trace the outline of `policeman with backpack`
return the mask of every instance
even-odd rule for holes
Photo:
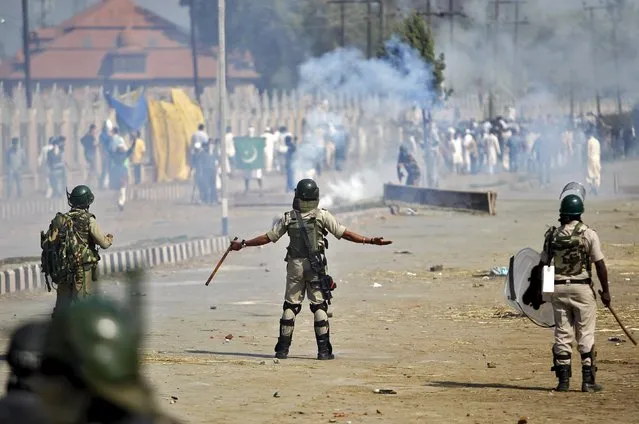
[[[111,234],[104,235],[97,223],[95,216],[88,211],[89,207],[94,200],[94,196],[88,186],[80,185],[74,188],[71,193],[67,193],[68,202],[71,209],[66,213],[57,213],[51,222],[47,232],[41,232],[42,261],[42,271],[45,275],[47,285],[50,291],[50,281],[57,285],[57,296],[54,314],[59,307],[66,306],[78,298],[83,298],[91,294],[91,283],[97,274],[97,264],[100,259],[97,247],[105,249],[111,246],[113,238]]]
[[[318,350],[317,360],[334,360],[330,338],[328,308],[336,285],[327,273],[325,251],[328,247],[328,241],[325,237],[330,233],[338,239],[343,239],[356,243],[384,246],[393,242],[382,237],[365,237],[348,230],[328,211],[319,207],[320,194],[318,185],[311,179],[304,179],[298,182],[295,192],[292,210],[287,212],[277,221],[269,232],[249,240],[231,241],[231,250],[238,251],[245,247],[260,246],[276,242],[287,233],[290,239],[286,257],[287,266],[286,289],[278,341],[275,347],[275,357],[281,359],[287,359],[294,329],[296,315],[301,312],[303,298],[307,295],[310,302],[310,309],[314,316],[314,326]]]
[[[550,228],[546,233],[542,260],[542,264],[549,264],[553,261],[555,269],[555,288],[551,298],[555,320],[555,342],[553,348],[553,370],[558,378],[558,385],[555,390],[561,392],[568,392],[571,374],[572,343],[577,342],[582,368],[582,392],[597,392],[602,390],[602,386],[595,382],[596,369],[595,332],[597,305],[591,270],[593,264],[602,288],[600,295],[603,304],[609,308],[611,301],[607,271],[599,237],[595,231],[582,222],[581,216],[584,212],[583,190],[581,197],[576,194],[569,194],[562,198],[560,209],[560,226]]]

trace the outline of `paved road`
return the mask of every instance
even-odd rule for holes
[[[325,365],[311,360],[316,354],[311,315],[306,304],[298,318],[290,361],[275,365],[271,359],[276,336],[284,286],[284,242],[232,254],[209,288],[202,285],[217,257],[202,258],[188,264],[150,270],[142,302],[147,306],[148,338],[145,351],[148,374],[164,406],[193,423],[225,422],[262,423],[327,422],[340,417],[355,422],[444,422],[465,423],[469,422],[513,423],[522,415],[536,416],[544,423],[564,412],[567,403],[549,401],[547,388],[554,383],[548,368],[551,334],[523,320],[513,321],[494,319],[492,307],[503,304],[503,280],[472,279],[473,271],[486,271],[495,266],[507,266],[508,256],[524,246],[539,247],[545,226],[556,221],[557,200],[502,201],[498,217],[430,211],[417,216],[391,216],[381,209],[352,220],[347,226],[368,235],[382,235],[397,242],[386,249],[332,241],[329,251],[330,271],[338,282],[331,328],[338,360]],[[624,226],[632,222],[636,203],[595,200],[588,202],[587,219],[607,243],[633,245],[637,232],[614,229],[622,216]],[[20,293],[0,299],[1,334],[5,336],[20,320],[48,314],[53,303],[53,295]],[[628,401],[636,391],[633,378],[623,379],[637,361],[612,365],[608,361],[601,379],[616,382],[610,396]],[[602,405],[576,393],[565,400],[583,423]],[[602,414],[614,414],[618,422],[635,422],[636,412],[624,409],[621,402],[607,402]],[[626,348],[602,343],[601,358],[630,360]],[[636,288],[615,284],[612,301],[636,297]],[[372,394],[372,388],[395,388],[400,395],[389,398]],[[124,284],[116,279],[101,286],[110,293],[121,294]],[[444,264],[443,276],[427,270],[433,264]],[[632,313],[627,303],[617,305],[625,313]],[[497,362],[497,369],[486,369],[488,360]],[[270,221],[271,213],[265,215],[253,221]],[[618,265],[613,259],[608,263],[614,271]],[[229,343],[224,340],[227,334],[235,336]],[[249,231],[238,235],[245,237],[257,233]],[[170,405],[170,395],[179,399]],[[272,397],[277,390],[282,399]]]
[[[137,202],[129,204],[123,213],[115,207],[114,194],[107,191],[106,195],[98,194],[93,209],[103,229],[115,235],[116,248],[154,244],[170,240],[219,235],[221,231],[221,208],[190,204],[186,202]],[[451,176],[442,182],[442,188],[493,190],[498,192],[497,214],[501,213],[504,202],[515,199],[544,200],[557,199],[561,188],[569,181],[584,181],[581,172],[562,172],[554,174],[552,186],[541,190],[534,178],[511,174],[468,176]],[[39,232],[47,227],[51,217],[40,216],[0,222],[3,231],[0,240],[0,258],[29,256],[36,257],[40,254],[39,243]],[[243,231],[256,231],[270,225],[274,216],[282,212],[282,207],[265,206],[249,208],[243,207],[233,208],[230,212],[231,235]],[[613,192],[613,173],[619,173],[625,182],[629,183],[639,180],[639,161],[633,160],[604,165],[601,199],[617,199]],[[340,175],[328,173],[322,176],[319,181],[323,193],[328,193],[329,182],[339,181]],[[367,183],[379,189],[370,191],[380,196],[383,183],[388,182],[382,177],[374,178],[367,174]],[[265,201],[256,194],[250,194],[244,199],[246,203]],[[271,187],[276,184],[280,176],[271,176],[267,185]],[[348,183],[341,190],[348,191]],[[276,202],[283,201],[280,194]]]

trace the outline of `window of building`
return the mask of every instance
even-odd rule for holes
[[[144,73],[146,70],[146,57],[142,55],[123,55],[121,56],[117,56],[114,58],[113,69],[114,73]]]

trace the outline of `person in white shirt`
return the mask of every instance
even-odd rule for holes
[[[465,172],[470,175],[472,168],[472,156],[475,146],[475,142],[474,138],[470,129],[467,129],[463,141],[464,155],[463,157]]]
[[[452,149],[453,153],[452,158],[453,166],[457,174],[461,174],[463,171],[464,158],[463,155],[463,143],[461,135],[458,131],[452,137]]]
[[[226,145],[226,155],[227,153],[226,163],[229,176],[232,174],[232,166],[235,155],[234,136],[230,126],[227,126],[224,141]]]
[[[248,193],[249,189],[249,184],[251,179],[255,179],[258,181],[258,185],[261,192],[263,185],[263,179],[262,181],[263,173],[263,169],[250,169],[244,171],[245,189],[245,193]],[[256,129],[252,126],[248,130],[248,137],[255,137],[256,133]]]
[[[122,211],[126,201],[126,190],[129,180],[129,158],[135,145],[129,147],[125,140],[120,134],[118,128],[114,127],[112,130],[111,167],[110,178],[111,189],[118,191],[117,207]]]
[[[601,149],[599,140],[595,137],[593,132],[589,132],[587,135],[587,175],[586,182],[589,184],[591,192],[596,195],[598,192],[601,182]]]
[[[42,147],[39,154],[38,159],[38,166],[42,173],[45,175],[46,189],[45,195],[47,199],[52,197],[53,191],[48,174],[47,160],[48,154],[50,151],[54,150],[55,146],[55,137],[50,137],[47,144]]]
[[[498,158],[501,153],[498,138],[492,130],[484,135],[484,140],[486,148],[487,156],[487,160],[488,170],[489,174],[494,174],[495,167],[498,163]]]
[[[273,168],[274,157],[276,144],[276,140],[271,128],[267,127],[262,135],[265,140],[265,146],[264,150],[265,156],[265,171],[268,173],[272,172]]]
[[[197,131],[192,135],[191,140],[191,149],[193,152],[195,144],[199,142],[201,146],[205,144],[209,141],[209,137],[205,130],[205,128],[204,124],[200,124]]]

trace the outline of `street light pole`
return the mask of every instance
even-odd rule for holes
[[[190,0],[189,8],[190,28],[190,36],[191,48],[193,71],[193,80],[195,95],[197,103],[201,106],[200,89],[199,81],[198,64],[196,33],[195,22],[196,18],[195,13],[195,0]]]
[[[219,66],[217,82],[218,86],[219,114],[219,129],[221,145],[221,162],[222,166],[221,185],[222,228],[222,236],[229,236],[228,209],[228,153],[226,143],[226,78],[226,53],[225,30],[225,0],[218,0],[218,40],[219,47],[218,62]]]
[[[31,71],[30,67],[31,63],[30,52],[29,29],[29,21],[28,0],[22,0],[22,10],[23,32],[22,36],[23,40],[24,60],[25,89],[26,96],[27,108],[31,109],[32,107],[31,75]]]

